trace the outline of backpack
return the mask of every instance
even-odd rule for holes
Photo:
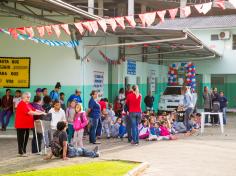
[[[81,129],[81,125],[84,121],[82,116],[83,116],[82,112],[80,115],[80,118],[76,118],[73,125],[74,130],[80,130]]]
[[[51,142],[51,150],[52,154],[56,157],[60,157],[61,156],[63,152],[62,153],[63,149],[62,146],[61,146],[59,141],[59,137],[61,133],[60,131],[59,133],[53,136],[53,140]]]

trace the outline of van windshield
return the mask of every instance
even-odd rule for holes
[[[164,94],[162,95],[181,95],[181,87],[167,87],[165,90]]]

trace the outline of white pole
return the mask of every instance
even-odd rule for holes
[[[128,0],[128,15],[134,15],[134,0]]]
[[[94,0],[88,0],[88,12],[93,15],[94,15]]]

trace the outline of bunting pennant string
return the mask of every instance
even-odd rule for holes
[[[8,35],[13,37],[15,39],[26,40],[26,39],[36,42],[34,43],[38,43],[45,44],[51,46],[62,46],[71,48],[75,48],[75,47],[79,46],[79,41],[77,40],[67,41],[69,42],[65,41],[62,41],[50,40],[34,37],[30,37],[29,35],[25,34],[18,34],[16,33],[16,29],[11,29],[8,31],[4,29],[1,29],[0,27],[0,32],[2,32]]]
[[[99,54],[103,57],[104,61],[106,61],[108,64],[117,65],[121,64],[126,61],[126,58],[124,57],[119,58],[121,59],[115,60],[111,59],[106,56],[101,50],[99,50]]]
[[[196,8],[197,12],[203,14],[207,14],[211,9],[213,5],[213,2],[208,2],[206,3],[192,5],[179,8],[161,10],[159,11],[149,12],[141,14],[136,14],[133,16],[114,17],[112,18],[95,20],[93,21],[84,21],[76,23],[66,24],[55,24],[43,26],[27,27],[21,27],[9,29],[11,36],[16,39],[18,34],[24,34],[22,35],[28,34],[31,38],[35,36],[34,29],[37,29],[39,36],[42,37],[45,35],[45,30],[50,37],[54,32],[58,38],[61,33],[60,29],[63,29],[67,35],[72,35],[69,29],[69,25],[74,25],[81,35],[83,35],[85,31],[97,33],[100,27],[105,33],[108,27],[110,27],[114,33],[118,25],[121,29],[125,30],[127,24],[133,28],[138,24],[144,27],[152,25],[155,21],[163,23],[165,19],[167,12],[170,18],[174,20],[179,11],[182,16],[187,17],[191,15],[191,7]],[[219,7],[217,8],[225,9],[225,0],[214,0],[214,7]],[[232,4],[232,6],[236,8],[236,4],[235,0],[229,0],[228,2]],[[156,20],[157,17],[160,20]],[[138,17],[136,20],[135,16]]]

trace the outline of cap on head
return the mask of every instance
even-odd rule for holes
[[[42,89],[41,88],[37,88],[36,91],[37,92],[42,92]]]

